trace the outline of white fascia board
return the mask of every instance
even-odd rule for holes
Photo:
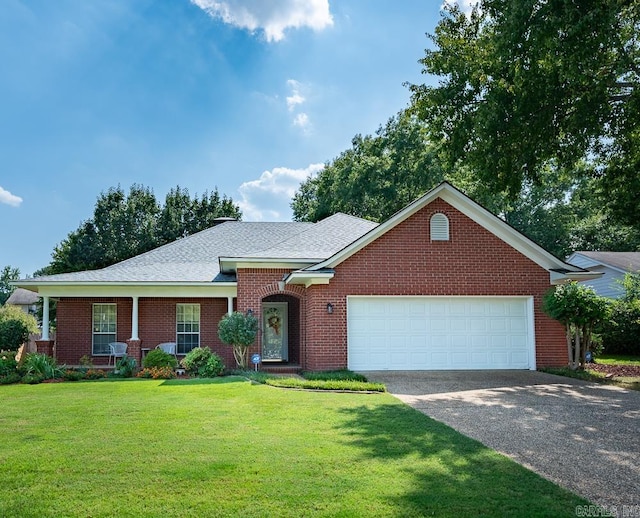
[[[320,284],[327,285],[334,276],[336,272],[326,272],[304,271],[295,271],[288,275],[285,281],[287,284],[304,285],[306,289],[312,285],[318,285]]]
[[[220,272],[236,272],[240,268],[247,268],[266,269],[275,268],[298,269],[304,268],[317,263],[323,260],[322,258],[257,258],[235,257],[219,257]]]
[[[20,286],[37,292],[40,296],[59,297],[130,297],[134,296],[151,298],[156,297],[160,298],[175,297],[218,298],[237,297],[237,286],[236,282],[216,283],[151,283],[147,284],[135,283],[101,283],[79,284],[59,282],[39,283],[35,281],[20,282]]]
[[[568,264],[557,258],[480,205],[449,184],[445,182],[430,191],[338,253],[332,257],[309,268],[311,270],[327,268],[333,268],[377,239],[385,233],[410,217],[436,199],[440,198],[527,257],[546,270],[557,269],[565,269],[569,271],[586,272],[581,268]]]
[[[550,271],[550,283],[553,285],[557,285],[566,283],[572,281],[584,281],[596,279],[602,276],[604,272],[583,271],[579,272],[562,272]]]

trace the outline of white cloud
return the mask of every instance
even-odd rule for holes
[[[225,23],[254,32],[260,29],[264,31],[265,37],[268,42],[279,41],[285,37],[284,33],[286,29],[293,28],[308,27],[316,31],[320,31],[334,23],[330,12],[328,0],[278,0],[274,1],[258,0],[191,0],[191,2],[205,11],[213,17],[222,19]]]
[[[287,80],[287,84],[291,89],[291,95],[286,97],[286,101],[289,111],[293,111],[297,105],[303,104],[307,99],[300,93],[301,85],[298,81],[291,79]]]
[[[311,129],[311,125],[309,117],[307,113],[297,110],[300,106],[306,102],[305,90],[308,91],[309,89],[308,85],[305,85],[294,79],[287,80],[287,85],[290,89],[292,95],[286,96],[287,110],[293,114],[292,124],[297,127],[301,128],[304,134],[309,134]]]
[[[470,14],[473,7],[479,3],[479,0],[444,0],[441,7],[443,8],[448,5],[450,6],[457,5],[460,9],[460,10],[468,15]]]
[[[14,195],[10,192],[4,189],[0,185],[0,202],[14,207],[18,207],[22,203],[23,199],[21,197]]]
[[[304,130],[308,130],[310,124],[308,115],[305,113],[298,113],[295,117],[293,121],[294,126],[296,126],[300,127]]]
[[[325,166],[321,164],[311,164],[304,169],[292,169],[284,167],[277,167],[270,171],[264,171],[257,180],[245,182],[238,189],[242,198],[238,203],[243,213],[243,219],[247,221],[283,221],[291,219],[292,212],[290,206],[290,202],[301,183],[309,177],[317,174]]]

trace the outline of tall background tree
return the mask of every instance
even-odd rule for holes
[[[167,194],[163,205],[159,204],[152,189],[134,183],[127,194],[119,185],[101,193],[96,202],[93,217],[83,222],[53,249],[51,264],[33,274],[36,276],[102,268],[150,250],[159,246],[210,227],[217,217],[231,217],[240,220],[241,210],[226,195],[220,196],[217,189],[192,198],[187,190],[178,186]]]
[[[593,191],[607,211],[606,216],[618,223],[638,227],[640,219],[640,142],[640,3],[635,0],[481,0],[468,17],[456,7],[447,7],[431,38],[435,46],[421,61],[424,73],[441,77],[438,87],[425,84],[411,85],[413,108],[428,125],[429,135],[436,142],[442,142],[443,157],[449,167],[462,162],[487,184],[516,198],[526,183],[541,185],[543,171],[552,168],[573,173],[580,170],[596,180]]]
[[[516,197],[509,196],[506,190],[497,190],[480,175],[460,162],[448,168],[442,147],[431,142],[426,122],[419,119],[410,110],[401,112],[392,118],[373,135],[355,135],[351,147],[326,164],[324,169],[301,184],[292,201],[294,219],[300,221],[317,221],[336,212],[343,212],[377,221],[383,221],[425,192],[446,179],[520,231],[559,257],[563,257],[578,249],[618,251],[640,249],[640,229],[614,220],[606,211],[595,193],[598,181],[584,172],[585,164],[579,164],[572,173],[549,165],[540,170],[538,183],[525,179]]]
[[[9,283],[20,278],[20,272],[18,268],[7,265],[0,271],[0,306],[4,305],[11,294],[14,290],[16,288]]]

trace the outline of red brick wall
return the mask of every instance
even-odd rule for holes
[[[238,311],[245,312],[251,308],[259,318],[263,299],[271,301],[289,301],[289,312],[290,354],[289,363],[300,363],[304,368],[305,362],[305,324],[309,319],[305,304],[306,293],[303,287],[292,285],[287,285],[284,292],[279,292],[278,283],[290,270],[286,269],[239,269],[237,273],[238,288],[237,289]],[[261,331],[259,331],[255,344],[249,353],[258,352],[261,341]],[[296,323],[296,314],[300,316],[300,321]],[[297,324],[297,330],[292,330]],[[296,338],[299,342],[296,348]]]
[[[288,285],[283,295],[278,289],[278,282],[288,269],[241,269],[237,272],[238,284],[237,310],[244,312],[251,308],[259,316],[262,299],[272,297],[294,301],[301,316],[298,326],[299,351],[296,356],[303,368],[318,370],[339,368],[347,366],[346,296],[351,295],[497,295],[534,296],[536,356],[538,366],[566,365],[566,346],[562,326],[541,311],[542,296],[549,287],[549,273],[439,198],[336,267],[335,277],[329,285],[312,286],[306,290],[299,286]],[[210,348],[222,356],[227,366],[233,367],[235,363],[230,347],[220,343],[217,334],[217,324],[227,310],[227,299],[151,299],[141,298],[139,302],[139,334],[143,347],[153,348],[160,342],[175,340],[175,304],[180,303],[201,303],[201,344]],[[117,339],[124,342],[131,336],[131,299],[71,299],[61,299],[58,305],[57,352],[59,361],[75,365],[83,354],[91,354],[91,312],[93,302],[116,302],[118,306],[118,322]],[[450,226],[450,240],[430,242],[429,219],[435,211],[448,215]],[[329,301],[335,306],[333,314],[326,313]],[[258,352],[259,336],[251,352]]]
[[[346,295],[534,295],[536,358],[538,366],[566,365],[566,346],[562,326],[545,315],[541,309],[542,296],[550,286],[549,273],[442,200],[438,199],[427,206],[336,267],[335,277],[328,286],[314,286],[307,289],[306,330],[306,367],[310,369],[331,369],[347,366]],[[430,242],[430,216],[436,212],[446,213],[450,223],[450,240]],[[327,301],[335,305],[334,314],[327,314],[326,307]]]
[[[231,348],[221,343],[217,335],[217,324],[227,311],[227,299],[175,298],[139,298],[139,334],[142,348],[154,348],[158,343],[176,340],[176,303],[200,303],[200,346],[207,346],[222,357],[227,366],[233,367],[235,363]],[[92,307],[94,303],[117,303],[117,341],[127,341],[131,336],[131,324],[132,302],[131,298],[63,298],[57,304],[57,319],[56,355],[59,362],[73,365],[78,364],[80,357],[92,354]],[[102,356],[93,356],[94,365],[106,364],[108,357]]]

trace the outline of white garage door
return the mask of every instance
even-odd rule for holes
[[[347,299],[348,365],[351,370],[446,370],[469,369],[535,369],[532,298],[522,297],[353,297]]]

